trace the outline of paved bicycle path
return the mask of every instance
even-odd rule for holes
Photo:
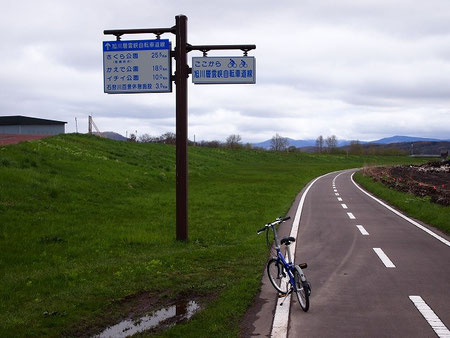
[[[291,306],[288,337],[435,337],[436,333],[409,297],[420,296],[448,329],[450,326],[450,247],[390,211],[359,190],[351,181],[351,172],[324,176],[312,186],[306,199],[300,224],[296,252],[296,262],[307,261],[310,267],[306,271],[313,288],[310,312],[304,313],[295,301]],[[374,249],[385,254],[395,268],[383,256],[384,262]]]
[[[285,333],[289,337],[345,337],[349,336],[366,337],[436,337],[436,332],[444,337],[450,327],[450,247],[390,211],[359,190],[351,181],[352,171],[328,174],[316,181],[309,191],[303,207],[297,240],[296,263],[307,261],[309,266],[305,272],[313,287],[310,311],[304,314],[296,300],[292,300]],[[251,322],[243,332],[243,336],[270,336],[272,319],[276,310],[275,293],[264,276],[261,294],[246,316],[246,320]],[[297,207],[300,194],[290,212],[291,218]],[[288,233],[288,228],[283,226],[279,229]],[[450,238],[432,229],[447,240]]]

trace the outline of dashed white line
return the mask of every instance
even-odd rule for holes
[[[335,193],[336,196],[339,196],[339,193]]]
[[[356,218],[351,212],[347,212],[348,217],[351,219],[356,219]]]
[[[334,189],[334,192],[337,192],[337,189]]]
[[[356,225],[357,229],[358,228],[362,235],[369,235],[369,234],[366,230],[362,225]]]
[[[383,251],[381,248],[373,248],[373,249],[383,263],[387,268],[395,268],[395,266],[391,260],[389,258]]]
[[[347,205],[343,203],[341,205],[344,209],[348,209]]]
[[[337,198],[338,201],[342,201],[342,198],[340,197]]]
[[[438,336],[439,337],[450,337],[450,331],[429,306],[425,302],[420,296],[409,296],[409,298],[414,304],[418,310],[429,324]]]

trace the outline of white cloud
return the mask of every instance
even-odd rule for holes
[[[67,131],[75,131],[74,116],[83,122],[92,113],[101,130],[134,131],[156,135],[175,129],[175,94],[109,95],[103,93],[101,40],[114,39],[103,35],[103,29],[119,28],[170,27],[174,24],[174,16],[181,13],[188,15],[189,42],[193,44],[220,44],[255,43],[258,49],[249,52],[257,58],[257,85],[199,86],[189,84],[189,137],[224,140],[228,134],[239,133],[247,141],[263,141],[276,133],[293,138],[315,138],[318,134],[366,140],[398,134],[433,137],[450,138],[450,3],[446,0],[408,0],[392,1],[384,0],[338,1],[324,0],[278,3],[271,1],[229,1],[225,2],[144,0],[122,1],[18,1],[2,0],[2,31],[0,81],[0,115],[20,114],[69,121]],[[221,55],[219,51],[209,55]],[[188,57],[200,54],[193,52]]]

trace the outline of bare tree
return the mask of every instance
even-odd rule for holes
[[[176,134],[172,132],[166,132],[160,136],[160,142],[166,144],[176,144]]]
[[[242,147],[241,138],[242,137],[238,134],[232,134],[226,138],[226,146],[233,149]]]
[[[197,143],[198,145],[202,147],[219,148],[221,147],[221,142],[217,140],[212,140],[214,141],[202,141],[199,143]]]
[[[129,139],[127,139],[131,142],[136,142],[137,140],[136,134],[132,133],[131,132]]]
[[[360,140],[353,140],[355,141],[351,141],[349,147],[349,153],[352,154],[359,155],[363,153],[363,148],[359,141]]]
[[[286,151],[289,145],[289,143],[288,139],[283,137],[278,134],[277,134],[271,138],[271,150],[276,151]]]
[[[144,143],[150,143],[154,142],[154,137],[153,137],[150,135],[146,133],[144,134],[140,136],[139,135],[138,141]]]
[[[320,135],[316,140],[316,147],[319,153],[322,153],[323,150],[324,140],[322,135]]]
[[[327,139],[325,141],[327,145],[328,151],[331,152],[337,147],[337,139],[335,135],[334,135],[327,137]]]

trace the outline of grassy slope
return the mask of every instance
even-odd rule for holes
[[[199,336],[200,332],[208,332],[207,336],[238,336],[240,319],[257,291],[267,252],[263,240],[254,233],[262,224],[286,212],[297,194],[308,181],[324,172],[376,163],[405,162],[408,158],[312,155],[308,154],[280,154],[254,151],[195,148],[189,150],[189,240],[186,244],[175,241],[175,183],[175,149],[171,146],[117,142],[84,135],[67,135],[0,148],[0,276],[0,336],[57,336],[98,322],[107,309],[112,309],[115,300],[147,290],[152,294],[173,297],[181,293],[212,294],[218,295],[194,320],[170,330],[165,335]]]
[[[412,194],[400,192],[389,188],[378,182],[376,182],[369,177],[365,176],[358,172],[354,177],[356,182],[358,183],[366,189],[390,204],[403,211],[406,215],[422,221],[430,225],[432,225],[442,230],[448,234],[450,234],[450,207],[447,207],[431,202],[429,198],[423,198],[412,195]]]

